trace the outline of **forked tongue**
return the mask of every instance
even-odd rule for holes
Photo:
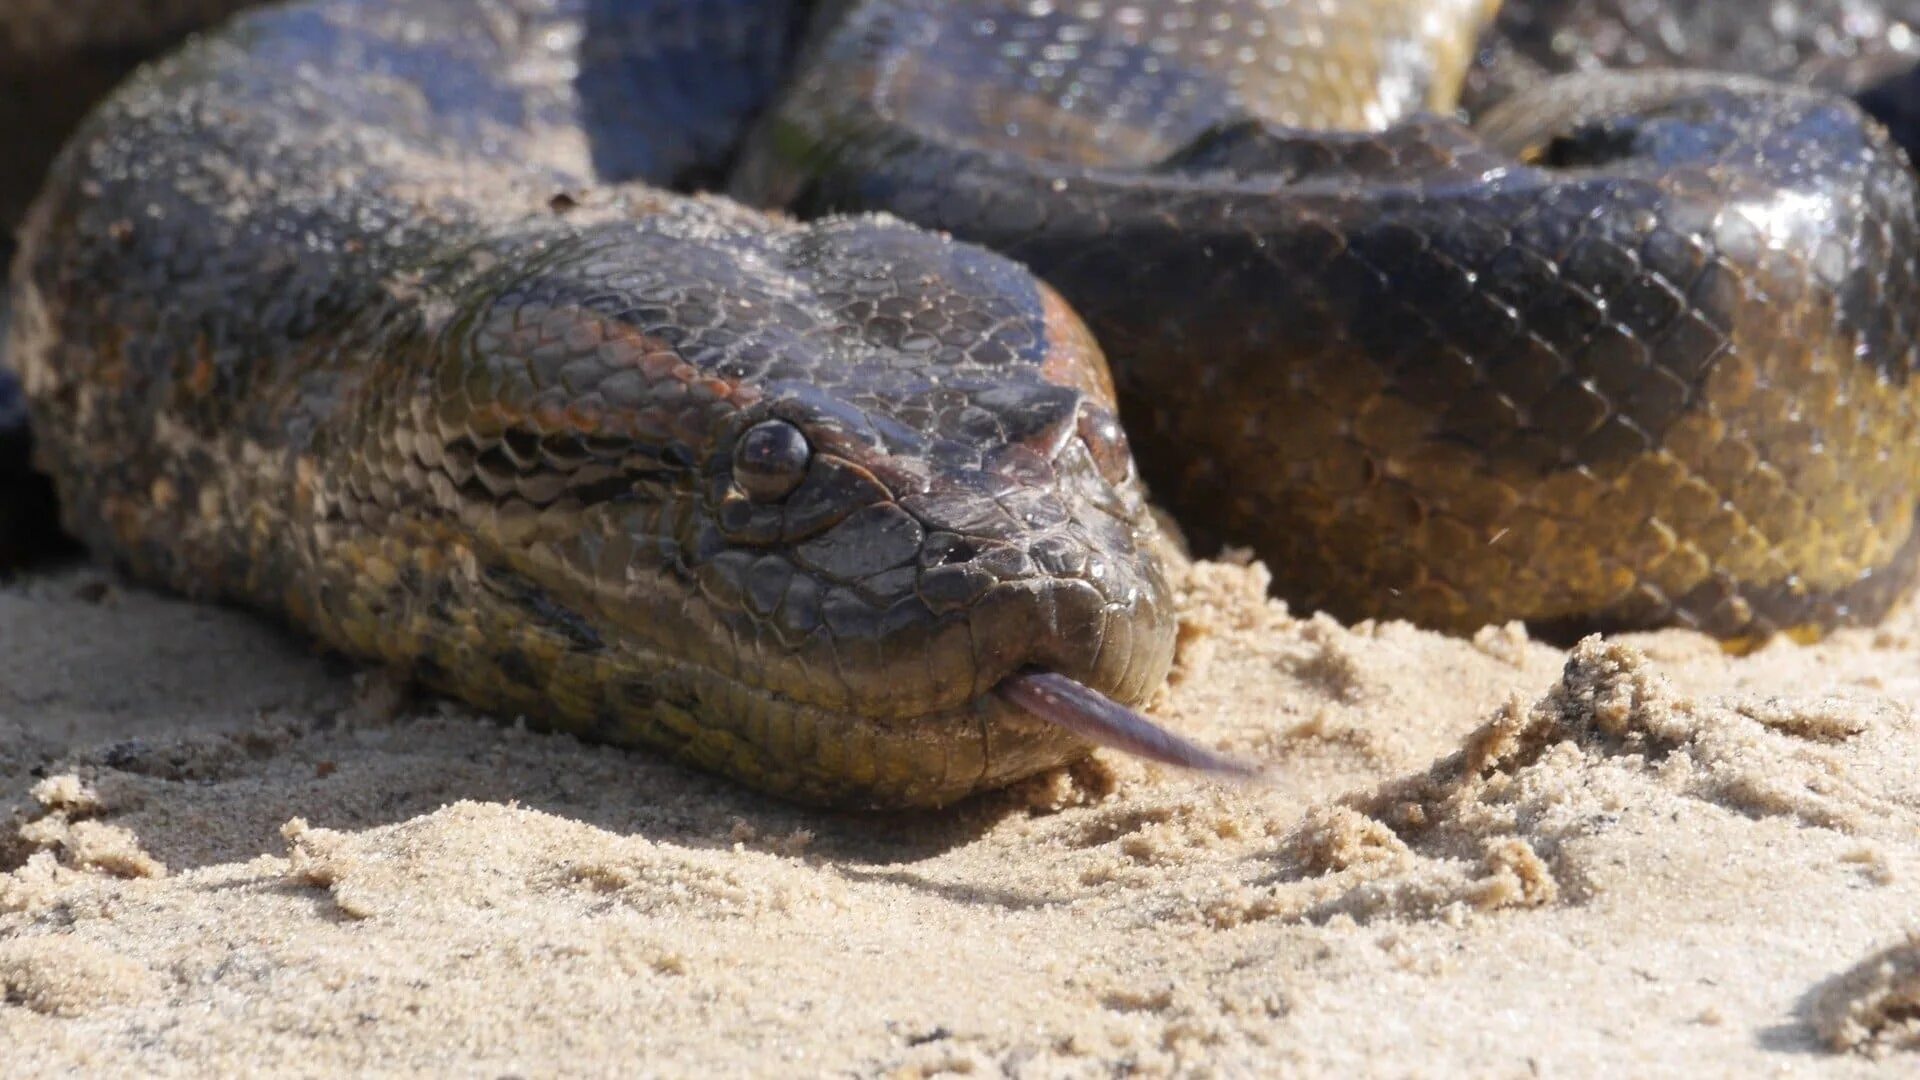
[[[1220,777],[1250,779],[1263,775],[1266,770],[1249,762],[1214,751],[1163,728],[1145,715],[1118,703],[1068,677],[1053,672],[1026,672],[1007,677],[998,684],[995,691],[1007,702],[1037,718],[1064,729],[1092,743],[1157,762]]]

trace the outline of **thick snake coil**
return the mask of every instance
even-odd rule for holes
[[[68,530],[143,579],[278,611],[344,651],[385,660],[471,702],[606,740],[645,744],[793,798],[877,805],[937,805],[1070,760],[1092,740],[1220,771],[1235,767],[1130,713],[1165,677],[1175,631],[1153,526],[1115,410],[1123,414],[1154,491],[1196,537],[1254,544],[1297,604],[1460,629],[1516,617],[1556,626],[1688,623],[1732,639],[1878,617],[1908,583],[1915,556],[1915,180],[1885,132],[1844,99],[1739,77],[1598,75],[1539,82],[1567,65],[1535,4],[1511,7],[1485,50],[1486,0],[1264,1],[330,0],[260,11],[143,72],[91,117],[62,156],[24,231],[9,348]],[[881,209],[896,214],[792,220],[664,189],[714,187],[803,215]],[[1496,105],[1472,128],[1447,118],[1463,82]],[[1803,71],[1798,27],[1774,33],[1776,70]],[[1903,55],[1885,20],[1873,58]]]

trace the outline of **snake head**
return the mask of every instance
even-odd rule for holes
[[[1145,500],[1117,420],[1105,364],[1089,333],[1052,291],[1010,260],[872,216],[774,228],[714,203],[695,204],[546,238],[478,278],[440,334],[428,396],[412,412],[438,434],[456,473],[439,482],[493,590],[577,639],[589,632],[594,655],[538,665],[531,694],[562,703],[603,735],[666,744],[684,757],[808,799],[936,804],[1064,762],[1085,749],[1085,737],[1009,702],[1009,681],[1044,672],[1122,703],[1141,703],[1165,677],[1175,628]]]

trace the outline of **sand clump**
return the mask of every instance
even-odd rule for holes
[[[1881,1059],[1903,1051],[1920,1051],[1920,933],[1900,944],[1879,952],[1817,990],[1810,1009],[1817,1029],[1834,1051],[1850,1051]]]
[[[654,758],[491,722],[327,658],[255,619],[115,586],[106,605],[84,571],[33,578],[0,590],[0,693],[0,1034],[18,1076],[72,1071],[478,1071],[535,1075],[710,1071],[944,1075],[1591,1073],[1606,1065],[1640,1073],[1876,1070],[1914,1062],[1920,845],[1920,664],[1915,614],[1814,646],[1776,644],[1742,659],[1679,631],[1586,641],[1560,651],[1507,626],[1456,640],[1398,625],[1301,617],[1267,597],[1259,564],[1233,557],[1179,568],[1183,631],[1173,679],[1155,712],[1218,749],[1279,763],[1265,783],[1226,787],[1111,754],[940,814],[823,814],[782,804]]]

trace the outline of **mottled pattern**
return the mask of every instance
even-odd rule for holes
[[[478,704],[606,739],[647,744],[795,798],[885,805],[942,803],[1071,759],[1084,744],[1001,703],[991,688],[1020,669],[1052,669],[1126,702],[1139,702],[1162,681],[1172,650],[1172,621],[1159,568],[1142,552],[1153,528],[1113,418],[1104,365],[1086,332],[1047,289],[1006,259],[888,221],[857,217],[799,225],[645,186],[704,174],[783,69],[801,29],[798,9],[767,3],[600,4],[589,0],[374,0],[269,8],[143,73],[91,119],[62,158],[26,229],[10,355],[27,385],[42,461],[60,481],[64,523],[139,578],[282,612],[347,652],[387,660]],[[741,434],[768,429],[800,456],[754,455]]]
[[[1904,0],[1504,0],[1494,27],[1483,41],[1468,80],[1465,98],[1470,107],[1491,104],[1555,75],[1570,72],[1672,68],[1710,69],[1786,79],[1851,92],[1885,77],[1903,74],[1920,60],[1920,1]]]
[[[0,3],[0,144],[6,151],[6,168],[0,171],[0,263],[12,259],[14,228],[42,182],[47,163],[84,114],[140,61],[187,32],[257,0],[6,0]],[[12,375],[0,367],[0,572],[18,559],[37,557],[59,543],[52,519],[52,492],[44,479],[30,471],[24,400]],[[0,320],[4,320],[6,304],[0,299]]]
[[[1733,639],[1877,618],[1911,579],[1919,444],[1910,378],[1916,342],[1915,183],[1903,155],[1848,101],[1739,78],[1586,76],[1538,87],[1476,130],[1447,118],[1391,116],[1380,134],[1315,133],[1245,70],[1247,43],[1266,71],[1321,65],[1325,8],[1276,0],[1200,0],[1179,4],[900,1],[862,7],[821,48],[749,148],[734,191],[803,212],[880,208],[1013,254],[1055,285],[1087,319],[1115,364],[1125,416],[1153,491],[1197,537],[1253,544],[1289,600],[1348,618],[1389,615],[1459,631],[1514,617],[1562,629],[1686,623]],[[1366,4],[1381,26],[1436,40],[1435,18],[1470,39],[1484,13],[1476,4]],[[1027,77],[961,94],[920,92],[910,84],[961,85],[976,47],[1024,63]],[[1011,117],[1048,116],[1033,97],[1050,94],[1059,116],[1018,156],[1003,137]],[[1178,126],[1166,123],[1166,86],[1181,86]]]
[[[1080,741],[1004,703],[1008,676],[1043,669],[1136,703],[1165,676],[1174,626],[1108,371],[1078,308],[1116,361],[1121,404],[1157,492],[1199,539],[1255,543],[1289,599],[1351,618],[1388,614],[1456,630],[1516,617],[1555,627],[1683,622],[1734,638],[1877,617],[1914,568],[1916,191],[1904,157],[1846,100],[1740,77],[1548,75],[1601,62],[1656,67],[1713,53],[1721,66],[1847,87],[1894,72],[1913,45],[1896,9],[1855,2],[1768,8],[1764,28],[1729,4],[1509,4],[1461,0],[865,0],[448,0],[325,0],[265,9],[140,75],[88,121],[62,158],[25,231],[8,346],[70,530],[138,577],[279,612],[345,651],[390,662],[474,703],[604,739],[649,745],[794,798],[876,805],[937,805],[1073,758]],[[878,208],[991,245],[1039,270],[1067,300],[1008,259],[884,217],[771,218],[724,200],[667,193],[725,183],[745,198],[817,214]],[[1469,126],[1451,115],[1464,79],[1475,106],[1528,87]],[[759,115],[802,51],[808,59],[772,114]]]
[[[1476,113],[1510,98],[1534,99],[1546,81],[1562,74],[1602,71],[1713,70],[1809,85],[1847,95],[1882,124],[1913,159],[1920,151],[1920,0],[1780,0],[1698,3],[1675,0],[1505,0],[1494,25],[1483,38],[1463,89],[1463,105]]]
[[[44,166],[87,108],[101,98],[141,60],[193,30],[260,0],[7,0],[0,4],[0,136],[7,150],[7,168],[0,172],[0,224],[10,231],[41,182]],[[11,251],[10,237],[0,248]]]

